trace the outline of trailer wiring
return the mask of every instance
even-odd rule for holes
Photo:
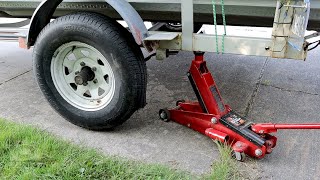
[[[307,51],[311,51],[313,50],[316,48],[320,45],[320,40],[319,41],[313,42],[307,45]],[[309,48],[310,45],[312,45],[312,44],[316,44],[315,46],[313,46],[313,47]],[[317,43],[317,44],[316,43]]]

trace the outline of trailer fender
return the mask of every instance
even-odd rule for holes
[[[144,45],[142,40],[148,36],[148,31],[142,19],[136,10],[125,0],[104,0],[114,8],[128,25],[131,32],[135,40],[138,45]],[[30,26],[27,39],[27,46],[29,47],[34,45],[38,36],[43,28],[49,23],[55,11],[58,6],[63,0],[45,0],[38,6],[34,13],[32,17]]]

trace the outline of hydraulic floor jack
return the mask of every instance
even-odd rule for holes
[[[200,52],[195,52],[195,58],[192,62],[190,69],[187,75],[191,83],[198,100],[198,102],[190,102],[178,101],[176,109],[161,109],[159,112],[160,119],[167,121],[171,120],[204,134],[213,139],[231,145],[236,159],[242,162],[246,154],[255,158],[262,158],[267,154],[271,153],[274,147],[276,146],[277,138],[269,133],[275,133],[279,129],[320,129],[320,124],[293,124],[255,123],[250,122],[233,111],[229,106],[224,104],[223,100],[212,76],[208,69],[204,60],[204,53]]]

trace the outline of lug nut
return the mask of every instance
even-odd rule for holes
[[[95,83],[98,83],[98,81],[99,80],[95,79],[94,78],[93,83],[97,84]]]
[[[76,70],[75,75],[77,75],[81,72],[77,71]]]
[[[85,66],[85,63],[83,62],[80,63],[81,66]]]
[[[90,70],[95,71],[98,69],[96,67],[91,67],[93,68]]]
[[[87,86],[88,84],[89,83],[85,82],[84,81],[83,86]]]

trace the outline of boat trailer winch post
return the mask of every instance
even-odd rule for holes
[[[277,138],[269,133],[275,133],[279,129],[320,129],[320,123],[308,124],[293,124],[255,123],[249,121],[232,110],[230,106],[226,105],[223,100],[212,75],[206,65],[203,52],[195,52],[195,59],[192,61],[190,69],[187,75],[199,102],[186,102],[182,100],[177,101],[177,107],[172,109],[162,109],[159,111],[159,115],[162,120],[167,121],[171,120],[188,127],[205,135],[214,140],[229,144],[232,148],[236,159],[242,161],[245,154],[255,158],[262,158],[267,154],[271,153],[277,142]]]

